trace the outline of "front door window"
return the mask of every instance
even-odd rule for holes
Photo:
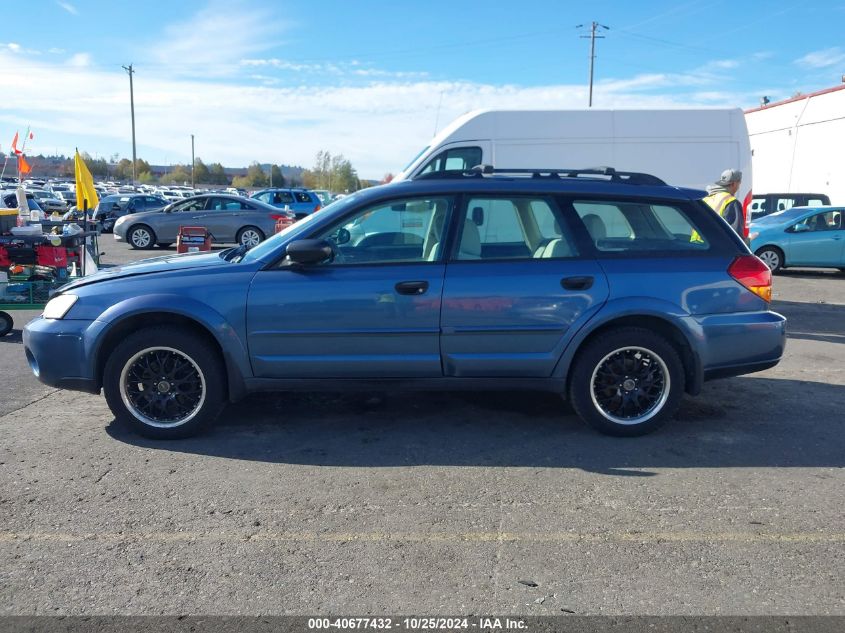
[[[443,228],[450,206],[450,200],[445,198],[399,200],[365,208],[333,225],[316,237],[332,242],[335,252],[332,265],[402,263],[433,261],[439,260],[442,249]]]

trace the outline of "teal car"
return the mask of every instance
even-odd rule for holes
[[[834,268],[845,271],[845,227],[843,223],[844,207],[796,207],[768,215],[751,223],[749,233],[752,251],[775,272],[787,267],[811,267]]]

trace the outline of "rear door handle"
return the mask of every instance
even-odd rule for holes
[[[404,295],[423,295],[428,289],[430,284],[426,281],[404,281],[396,284],[395,287],[397,293]]]
[[[563,278],[560,283],[563,288],[569,290],[586,290],[592,287],[594,280],[594,276],[574,276]]]

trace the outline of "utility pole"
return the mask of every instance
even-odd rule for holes
[[[137,177],[136,170],[136,165],[137,161],[136,150],[135,125],[134,104],[133,73],[134,75],[133,63],[128,66],[123,66],[124,70],[126,70],[129,76],[130,84],[130,102],[131,112],[132,134],[132,147],[133,157],[132,164],[133,186],[135,185]]]
[[[195,186],[194,174],[195,162],[194,136],[194,134],[191,134],[192,157],[191,172],[191,184],[192,190]]]
[[[604,39],[605,36],[599,35],[596,34],[598,26],[609,31],[609,27],[593,21],[591,25],[591,31],[590,35],[581,36],[581,38],[587,38],[591,39],[590,69],[589,72],[589,96],[588,107],[592,107],[593,86],[595,51],[595,39]],[[576,28],[581,28],[584,26],[579,24]]]

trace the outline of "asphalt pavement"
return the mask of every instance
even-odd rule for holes
[[[218,427],[202,437],[175,442],[147,441],[116,426],[103,398],[44,387],[31,376],[23,355],[19,327],[35,314],[15,312],[16,330],[0,342],[0,614],[442,614],[845,614],[845,273],[791,270],[775,278],[774,308],[789,317],[788,354],[777,367],[757,374],[708,383],[700,397],[687,397],[676,419],[653,435],[628,440],[600,436],[584,426],[567,405],[552,395],[516,393],[358,394],[261,394],[227,408]],[[139,253],[104,237],[104,262],[118,263],[158,252]]]

